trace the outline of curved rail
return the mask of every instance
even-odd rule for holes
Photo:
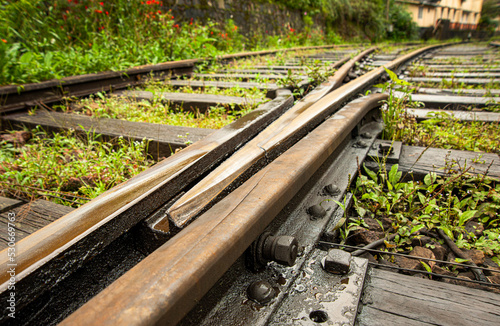
[[[177,201],[168,211],[169,216],[177,227],[182,227],[197,214],[238,177],[258,161],[266,156],[280,144],[287,141],[296,133],[300,138],[313,125],[317,125],[326,115],[329,111],[317,112],[304,118],[310,110],[316,107],[312,105],[330,92],[338,88],[356,62],[373,52],[377,48],[371,48],[364,51],[346,63],[330,78],[313,92],[309,94],[300,101],[223,163]],[[294,121],[300,121],[300,126],[290,127]]]
[[[174,324],[182,318],[210,288],[272,220],[328,156],[341,142],[370,109],[374,108],[385,95],[371,95],[366,102],[358,100],[350,106],[342,109],[269,165],[253,176],[241,186],[202,215],[169,241],[62,322],[62,325],[108,325],[122,324],[135,325],[158,324]],[[367,87],[384,73],[384,68],[380,67],[330,93],[313,105],[318,110],[337,109],[346,101]],[[392,70],[408,60],[430,49],[442,46],[438,45],[417,50],[392,62],[386,66]],[[289,127],[300,126],[300,121],[292,121]]]
[[[187,313],[255,239],[337,147],[369,111],[379,106],[381,101],[388,97],[384,94],[375,94],[359,99],[339,111],[307,136],[192,223],[183,231],[169,241],[64,321],[59,325],[151,325],[155,324],[174,325]]]
[[[70,251],[74,258],[74,263],[79,264],[82,257],[89,258],[104,246],[141,220],[145,218],[178,193],[184,187],[236,149],[242,142],[258,133],[274,119],[292,106],[293,100],[290,91],[282,89],[277,92],[277,97],[239,120],[223,128],[120,185],[104,193],[93,200],[20,241],[16,245],[16,269],[18,281],[43,266],[48,270],[55,267],[45,266],[52,259],[63,255],[66,251]],[[7,269],[8,257],[5,249],[0,254],[0,293],[8,287],[8,278]],[[93,239],[97,244],[93,244],[88,240],[89,251],[79,252],[70,249],[94,232],[103,229],[101,236]],[[62,266],[55,265],[57,269],[70,269],[70,265]],[[337,68],[343,60],[332,65],[332,68]],[[57,275],[53,275],[54,282],[59,279]],[[49,282],[44,282],[43,286],[50,286]]]

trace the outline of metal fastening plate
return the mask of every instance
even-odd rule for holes
[[[391,152],[384,154],[380,152],[380,144],[387,145],[391,146],[391,141],[381,140],[377,140],[373,144],[368,153],[367,158],[375,162],[375,158],[379,158],[377,159],[381,162],[383,158],[386,157],[386,162],[391,164],[395,164],[399,162],[399,159],[401,154],[402,142],[393,142]]]
[[[311,325],[315,322],[327,325],[354,325],[368,265],[368,260],[357,257],[352,257],[350,270],[346,275],[334,274],[324,271],[320,262],[326,253],[320,250],[315,250],[306,263],[306,267],[294,283],[289,294],[280,307],[272,316],[268,323],[270,325]]]

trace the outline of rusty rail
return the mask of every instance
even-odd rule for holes
[[[224,157],[230,154],[244,142],[259,132],[291,106],[293,101],[290,91],[282,89],[278,91],[277,97],[241,119],[215,132],[209,136],[124,183],[101,195],[85,205],[18,242],[16,246],[16,267],[18,287],[23,288],[23,279],[32,279],[37,286],[25,286],[20,302],[29,302],[39,290],[47,289],[55,285],[65,273],[81,265],[87,259],[91,258],[112,241],[174,197],[184,187],[220,161]],[[7,261],[8,256],[5,249],[0,255],[2,275],[0,279],[0,298],[5,294],[5,290],[8,286]],[[69,263],[62,263],[62,256],[69,260]],[[341,64],[345,59],[333,65],[334,69]],[[35,275],[51,275],[43,279]]]
[[[182,227],[206,206],[238,177],[258,161],[268,156],[281,144],[295,135],[299,138],[326,117],[329,112],[325,108],[321,108],[312,114],[308,113],[318,107],[312,105],[332,91],[338,88],[356,62],[357,62],[377,49],[371,48],[364,51],[346,63],[330,78],[313,92],[306,96],[256,137],[249,142],[194,187],[181,197],[168,211],[169,217],[177,227]],[[300,121],[300,124],[289,127],[296,121]]]
[[[253,176],[241,186],[198,218],[173,238],[124,275],[65,320],[61,325],[104,325],[119,324],[138,325],[161,324],[174,324],[184,316],[243,252],[300,188],[328,156],[341,142],[372,107],[385,97],[381,95],[371,95],[367,101],[355,109],[351,106],[341,110],[273,162]],[[380,67],[330,93],[313,105],[318,108],[336,109],[385,73],[384,68]],[[427,50],[442,46],[438,45],[420,49],[391,62],[387,67],[393,69]],[[290,128],[300,126],[300,121],[292,121]]]
[[[192,223],[182,232],[168,242],[64,321],[59,325],[151,325],[155,324],[174,325],[187,313],[255,239],[345,138],[350,136],[351,131],[370,110],[380,105],[380,101],[388,97],[383,94],[373,94],[366,98],[357,100],[350,107],[342,109],[277,159]]]

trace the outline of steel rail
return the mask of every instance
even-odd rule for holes
[[[277,147],[295,134],[304,134],[312,127],[320,122],[328,113],[323,106],[318,111],[308,115],[310,110],[318,109],[313,104],[332,91],[338,88],[356,62],[373,52],[377,48],[371,48],[362,52],[346,63],[326,82],[301,100],[263,131],[213,171],[204,179],[175,202],[168,211],[169,217],[177,227],[182,227],[206,206],[239,176]],[[301,121],[299,126],[294,125],[294,121]]]
[[[379,106],[381,100],[388,99],[386,94],[373,94],[365,98],[356,100],[354,104],[339,111],[269,165],[260,171],[240,187],[193,222],[185,229],[66,319],[59,325],[150,325],[154,324],[173,325],[181,319],[198,301],[243,252],[308,180],[311,176],[350,133],[369,111]]]
[[[280,211],[329,155],[373,106],[367,105],[362,108],[346,108],[342,109],[291,148],[198,218],[173,238],[62,322],[61,325],[105,325],[126,324],[131,325],[174,324],[191,309]],[[339,107],[343,102],[368,86],[386,71],[381,67],[337,89],[313,105],[321,107]],[[389,63],[388,68],[393,69],[427,50],[443,46],[437,45],[418,50]],[[383,99],[387,96],[378,94],[370,97],[373,102]]]
[[[18,281],[57,255],[99,225],[116,217],[123,211],[123,207],[129,207],[136,205],[138,201],[145,200],[160,189],[168,187],[165,194],[161,195],[164,201],[160,203],[157,199],[149,198],[149,208],[136,213],[141,215],[151,213],[162,204],[174,196],[185,186],[238,146],[242,142],[258,132],[266,125],[293,104],[293,98],[289,90],[279,90],[277,98],[267,103],[235,122],[215,132],[185,149],[157,164],[136,176],[93,199],[93,200],[16,243],[16,272]],[[0,291],[3,292],[7,286],[8,277],[7,270],[8,257],[6,248],[0,254]]]
[[[50,274],[54,283],[60,280],[59,275],[67,273],[71,268],[82,264],[84,260],[92,257],[113,240],[160,207],[200,175],[208,170],[245,141],[251,138],[292,105],[293,99],[289,91],[282,89],[277,92],[277,98],[267,103],[235,122],[221,129],[120,185],[108,191],[72,212],[18,242],[16,246],[16,275],[18,283],[29,276],[41,287],[49,288],[54,285],[48,280],[39,280],[31,273],[47,274],[52,268],[57,271]],[[0,253],[0,299],[4,294],[8,286],[7,249]],[[71,253],[71,263],[59,265],[57,257],[67,257]],[[31,287],[27,291],[25,297],[27,301],[35,294]],[[346,59],[342,59],[331,66],[335,69]],[[93,246],[92,241],[98,242]]]

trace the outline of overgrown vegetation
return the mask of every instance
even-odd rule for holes
[[[487,173],[471,175],[467,163],[447,160],[440,177],[432,171],[421,180],[404,181],[413,178],[398,171],[398,164],[387,167],[385,157],[378,165],[377,171],[373,171],[364,166],[360,170],[353,190],[354,200],[353,214],[342,230],[343,241],[348,241],[353,234],[359,234],[366,229],[381,235],[394,234],[395,238],[385,241],[386,251],[413,252],[414,247],[422,246],[433,251],[428,251],[429,257],[440,254],[440,259],[463,262],[453,256],[446,257],[443,236],[438,235],[441,231],[462,249],[481,251],[500,266],[500,185],[497,180],[489,178]],[[389,92],[389,99],[382,113],[385,126],[384,135],[385,139],[401,141],[405,144],[478,151],[499,152],[500,135],[498,123],[462,122],[451,118],[445,114],[434,114],[432,118],[417,124],[415,119],[407,114],[405,108],[412,104],[411,99],[412,84],[400,79],[391,71],[387,70],[391,80],[386,86]],[[422,262],[420,267],[425,270],[453,276],[447,268],[443,268]],[[394,91],[396,87],[405,96],[395,96]],[[478,153],[477,163],[489,164],[493,162],[482,162]],[[390,258],[381,254],[381,260]],[[477,261],[485,262],[483,257]],[[405,263],[398,261],[399,266]],[[373,221],[370,226],[368,220]]]
[[[382,116],[385,124],[385,128],[383,134],[384,139],[400,141],[408,145],[414,145],[427,147],[430,146],[439,148],[487,152],[500,153],[499,145],[500,139],[499,122],[494,122],[488,123],[477,121],[468,122],[459,120],[452,117],[447,113],[429,113],[430,118],[420,123],[405,110],[408,108],[421,106],[421,103],[411,101],[411,94],[414,88],[410,83],[400,79],[391,71],[387,70],[391,80],[391,82],[381,86],[389,91],[389,98],[384,110],[382,110]],[[396,89],[404,96],[396,96],[394,92]]]
[[[97,196],[103,192],[139,173],[154,163],[147,155],[147,141],[137,142],[127,141],[120,137],[111,143],[102,141],[98,135],[89,132],[83,137],[77,137],[74,132],[48,133],[39,127],[31,132],[33,137],[23,146],[0,139],[0,196],[19,197],[29,200],[33,198],[45,198],[63,205],[78,206]]]
[[[272,47],[286,48],[292,46],[330,44],[340,41],[334,29],[327,31],[315,25],[311,17],[321,14],[326,16],[328,21],[333,21],[341,27],[346,19],[364,28],[372,40],[380,39],[386,36],[383,25],[381,0],[347,2],[349,1],[307,1],[306,7],[312,10],[304,15],[304,28],[300,30],[287,26],[277,35],[244,36],[233,20],[227,20],[223,24],[210,21],[203,23],[194,18],[173,16],[171,11],[160,1],[128,1],[58,0],[50,1],[34,0],[14,1],[0,1],[0,85],[27,83],[73,75],[109,70],[121,70],[134,66],[189,58],[212,57],[226,53]],[[391,13],[401,15],[397,5],[391,6]],[[286,4],[293,9],[299,4],[292,1]]]
[[[387,174],[384,166],[376,173],[365,168],[365,175],[361,175],[357,180],[354,192],[355,202],[354,206],[359,218],[354,218],[348,223],[344,232],[344,236],[363,225],[363,217],[372,217],[379,221],[386,220],[392,229],[391,233],[397,233],[396,239],[388,247],[396,248],[401,251],[411,250],[412,240],[417,231],[424,229],[428,232],[434,232],[438,229],[443,230],[448,237],[455,241],[460,248],[481,250],[486,254],[495,257],[496,262],[500,263],[498,256],[500,252],[500,217],[498,213],[500,206],[500,185],[486,177],[479,175],[472,176],[467,174],[467,169],[459,170],[450,168],[447,172],[449,176],[442,178],[431,172],[424,178],[423,182],[417,181],[403,182],[396,163]],[[468,223],[476,226],[476,229],[465,228]]]

